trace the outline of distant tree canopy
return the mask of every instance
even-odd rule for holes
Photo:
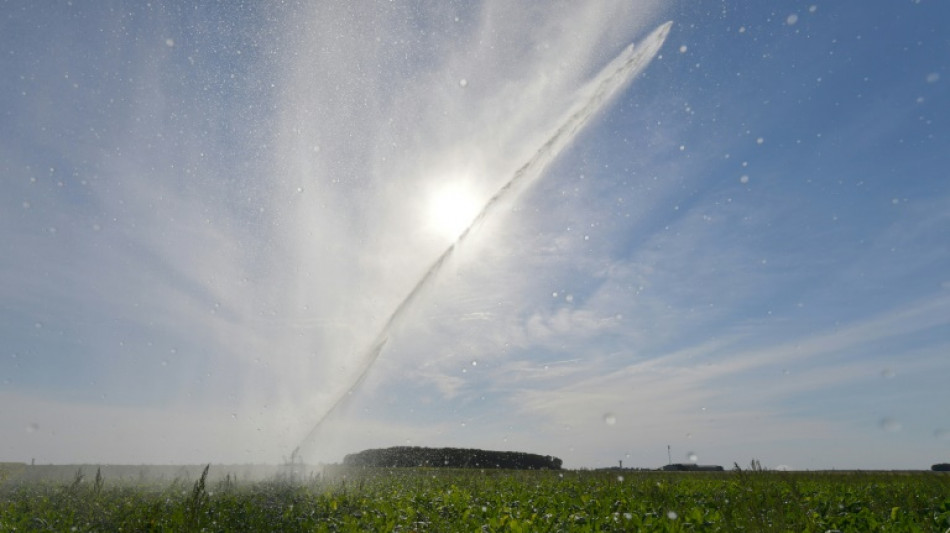
[[[950,463],[940,463],[932,465],[931,469],[934,471],[950,471]]]
[[[491,451],[476,449],[412,447],[401,446],[382,449],[371,449],[345,456],[343,462],[344,466],[393,467],[425,467],[468,468],[531,469],[543,469],[560,470],[563,461],[556,457],[519,452],[503,451]]]
[[[717,465],[701,465],[690,463],[686,464],[680,463],[675,464],[669,464],[662,467],[661,470],[668,471],[723,471],[724,467]]]

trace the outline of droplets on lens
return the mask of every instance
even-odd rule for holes
[[[697,463],[698,461],[698,455],[694,452],[690,451],[692,452],[688,452],[687,457],[688,461],[692,463]]]
[[[603,416],[603,420],[605,424],[611,426],[615,425],[617,421],[616,416],[612,413],[605,413]]]
[[[880,420],[879,425],[882,430],[889,432],[897,432],[902,429],[902,425],[899,420],[891,417],[885,417]]]

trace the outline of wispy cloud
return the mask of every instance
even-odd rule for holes
[[[843,456],[895,465],[894,449],[934,450],[933,430],[950,425],[934,407],[950,401],[933,380],[947,372],[947,192],[935,132],[941,83],[856,71],[872,39],[830,46],[849,7],[831,6],[770,34],[766,16],[752,7],[710,14],[660,1],[545,4],[544,8],[490,1],[418,8],[389,2],[368,10],[344,4],[210,8],[185,15],[169,9],[133,5],[127,14],[92,16],[96,29],[40,7],[18,14],[19,38],[5,41],[0,124],[0,319],[2,389],[0,420],[11,458],[34,454],[42,461],[274,461],[287,454],[360,375],[368,343],[448,243],[426,218],[432,190],[458,180],[484,202],[544,143],[596,73],[630,43],[675,13],[677,22],[661,58],[530,189],[476,228],[390,336],[373,370],[326,431],[314,458],[334,460],[357,447],[406,443],[543,449],[579,465],[660,463],[667,444],[711,462],[747,461],[754,454],[772,464],[836,466]],[[845,448],[847,441],[885,435],[859,454]],[[881,429],[885,416],[901,420],[902,431]]]

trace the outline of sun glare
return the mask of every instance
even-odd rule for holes
[[[477,215],[481,206],[472,190],[463,184],[459,183],[450,183],[437,188],[429,195],[428,206],[428,227],[430,231],[452,241],[459,237]]]

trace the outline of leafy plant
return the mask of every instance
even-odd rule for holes
[[[329,469],[319,480],[292,484],[283,479],[241,484],[228,477],[209,493],[209,464],[189,489],[178,480],[166,485],[115,482],[105,486],[100,471],[94,484],[33,482],[5,485],[0,491],[0,532],[17,530],[138,531],[617,531],[646,530],[673,531],[860,531],[885,529],[891,531],[946,531],[950,526],[950,476],[929,472],[910,473],[780,472],[736,469],[730,472],[624,472],[622,482],[615,473],[566,471],[449,470],[440,468],[362,469]]]
[[[202,521],[202,516],[206,511],[210,502],[210,498],[206,491],[206,482],[210,464],[204,468],[200,477],[195,483],[192,490],[191,495],[187,508],[188,525],[195,530],[200,529],[200,525]]]

